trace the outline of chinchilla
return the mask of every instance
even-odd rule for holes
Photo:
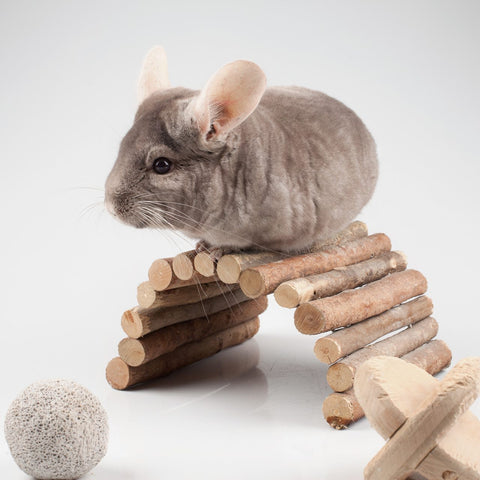
[[[378,168],[375,142],[359,117],[342,103],[323,93],[299,87],[266,87],[266,78],[262,70],[250,61],[238,60],[221,67],[200,92],[169,85],[165,52],[161,47],[154,47],[146,57],[139,82],[139,105],[133,125],[121,142],[118,158],[106,182],[105,197],[107,209],[120,220],[136,227],[172,228],[200,241],[200,247],[222,251],[244,249],[267,249],[288,252],[304,251],[315,242],[332,236],[354,219],[371,197],[377,180]]]

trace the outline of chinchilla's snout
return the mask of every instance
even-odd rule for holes
[[[105,186],[105,196],[104,201],[107,211],[115,218],[121,222],[138,228],[143,228],[147,226],[145,221],[143,221],[141,216],[136,211],[132,192],[128,191],[116,178],[113,171],[112,172],[107,179]]]

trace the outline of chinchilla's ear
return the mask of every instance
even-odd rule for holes
[[[149,51],[144,60],[138,84],[137,90],[138,104],[140,104],[151,94],[156,91],[166,89],[170,87],[168,76],[167,60],[165,50],[160,46],[155,46]]]
[[[212,76],[193,104],[193,114],[204,137],[208,140],[226,133],[245,120],[256,108],[266,88],[266,78],[264,72],[255,63],[244,60],[237,60],[222,67]]]

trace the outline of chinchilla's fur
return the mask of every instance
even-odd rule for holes
[[[205,245],[230,249],[261,248],[285,251],[302,251],[317,241],[333,235],[353,220],[371,197],[376,183],[378,167],[374,139],[354,112],[338,101],[322,93],[297,87],[258,88],[254,107],[243,106],[244,99],[234,99],[239,105],[240,114],[228,116],[228,100],[223,104],[225,95],[236,95],[241,88],[237,86],[248,68],[259,68],[248,62],[248,67],[233,80],[236,90],[225,93],[224,79],[201,92],[178,88],[151,88],[138,109],[133,126],[122,141],[117,161],[106,183],[106,200],[108,209],[122,220],[137,227],[171,227],[203,241]],[[161,176],[151,168],[154,160],[161,156],[173,162],[171,171]],[[207,121],[202,114],[202,97],[207,107]],[[223,89],[221,94],[215,95],[217,87]]]

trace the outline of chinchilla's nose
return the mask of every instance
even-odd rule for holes
[[[111,196],[105,195],[104,203],[107,210],[112,216],[117,216],[116,212],[115,211],[114,205],[111,199]]]
[[[108,212],[113,216],[118,218],[119,212],[119,198],[123,189],[121,187],[121,182],[115,168],[110,172],[110,173],[106,180],[105,187],[105,196],[104,200],[105,206]]]

